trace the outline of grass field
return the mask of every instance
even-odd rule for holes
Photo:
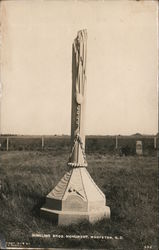
[[[45,201],[45,196],[57,183],[64,174],[67,169],[68,152],[54,151],[46,151],[42,152],[34,151],[12,151],[8,152],[2,151],[0,159],[0,182],[1,186],[0,193],[0,233],[3,233],[7,241],[23,241],[30,242],[32,246],[59,247],[103,248],[106,249],[146,249],[146,245],[152,247],[151,249],[157,249],[157,213],[158,209],[157,198],[157,158],[153,156],[145,156],[141,157],[133,156],[121,157],[114,155],[94,153],[87,154],[88,170],[95,182],[105,194],[107,199],[107,204],[111,209],[111,221],[103,220],[92,225],[85,221],[82,222],[78,225],[72,225],[67,227],[61,226],[58,227],[50,222],[40,217],[39,209]],[[101,235],[114,237],[112,239],[65,239],[52,238],[48,239],[32,238],[32,233],[81,235],[92,235],[97,236]],[[122,236],[124,239],[114,239],[115,236]]]

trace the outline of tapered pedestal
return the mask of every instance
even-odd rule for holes
[[[54,189],[47,195],[45,205],[41,209],[41,214],[46,217],[54,221],[59,225],[66,225],[79,222],[83,220],[87,220],[92,223],[103,218],[110,218],[110,208],[106,204],[106,200],[105,196],[95,183],[84,166],[79,168],[74,168],[67,172]]]

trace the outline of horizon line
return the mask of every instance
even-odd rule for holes
[[[58,137],[67,136],[72,136],[69,134],[19,134],[3,133],[5,134],[1,133],[0,136],[24,136],[28,137],[26,136],[31,137],[46,137],[53,136],[57,137],[60,136]],[[137,132],[138,133],[130,134],[87,134],[84,136],[157,136],[159,133],[159,132],[152,134],[144,134]]]

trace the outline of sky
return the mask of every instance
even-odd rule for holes
[[[86,110],[85,131],[86,135],[95,134],[99,135],[128,134],[133,134],[138,132],[144,134],[157,134],[157,97],[157,59],[157,1],[132,1],[125,0],[89,1],[81,1],[23,0],[14,0],[12,1],[1,1],[0,9],[1,13],[1,80],[2,87],[1,108],[1,133],[35,135],[70,134],[71,126],[71,92],[72,84],[71,80],[72,44],[77,34],[78,30],[87,29],[88,36],[87,49],[87,67]]]

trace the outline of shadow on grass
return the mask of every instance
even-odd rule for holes
[[[45,201],[45,197],[40,197],[42,198],[39,198],[38,202],[34,205],[31,211],[32,215],[37,218],[40,218],[40,208],[44,205]]]

